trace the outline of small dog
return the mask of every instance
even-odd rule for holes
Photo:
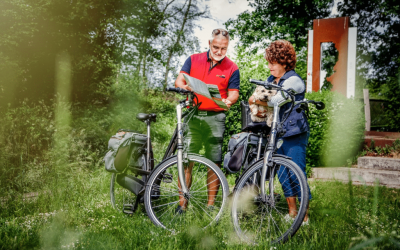
[[[273,118],[273,108],[271,108],[255,104],[250,104],[251,114],[251,118],[253,122],[261,122],[265,121],[267,125],[267,126],[271,127],[272,122]],[[275,90],[268,90],[262,86],[257,86],[254,93],[253,94],[253,98],[255,98],[255,100],[258,100],[267,102],[271,100],[271,98],[278,92]],[[258,117],[260,116],[260,113],[262,117]],[[259,116],[256,115],[259,114]]]

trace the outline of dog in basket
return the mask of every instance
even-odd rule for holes
[[[250,104],[251,114],[251,120],[254,122],[261,122],[265,121],[267,125],[267,126],[271,127],[272,122],[273,118],[273,108],[260,105],[256,104]],[[256,102],[258,100],[266,102],[271,101],[271,98],[278,92],[275,90],[269,90],[262,86],[257,86],[252,96]]]

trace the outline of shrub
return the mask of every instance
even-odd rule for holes
[[[307,163],[310,167],[327,166],[338,166],[345,165],[347,160],[352,158],[360,148],[362,144],[364,134],[365,122],[363,110],[363,103],[357,100],[349,99],[342,95],[336,92],[326,91],[307,93],[305,98],[319,101],[323,101],[327,107],[323,110],[317,110],[314,105],[310,105],[310,116],[309,120],[310,126],[310,133],[309,144],[307,150]]]
[[[388,77],[388,80],[385,87],[383,89],[383,94],[387,99],[389,101],[385,111],[384,117],[385,116],[389,122],[389,127],[391,131],[400,131],[400,97],[399,99],[400,93],[400,72],[398,72],[396,77]]]
[[[240,70],[240,91],[239,98],[236,104],[233,105],[227,113],[225,127],[226,125],[226,129],[224,135],[223,150],[223,154],[225,154],[227,150],[227,147],[230,137],[234,134],[241,132],[241,112],[240,101],[247,101],[250,96],[251,96],[254,84],[249,83],[249,79],[261,79],[265,80],[269,75],[269,70],[267,66],[266,62],[262,54],[258,55],[245,55],[245,52],[239,49],[238,50],[238,60],[236,60],[238,66]]]

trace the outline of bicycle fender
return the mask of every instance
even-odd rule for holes
[[[275,153],[271,156],[274,157],[279,157],[284,158],[290,160],[292,160],[292,158],[285,155],[279,154],[275,154]]]

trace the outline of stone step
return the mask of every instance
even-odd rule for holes
[[[374,143],[375,147],[380,146],[378,147],[383,147],[387,145],[391,146],[398,139],[400,139],[400,133],[396,132],[385,132],[369,131],[365,131],[364,141],[367,146],[370,147],[371,145],[371,141],[374,140]]]
[[[400,171],[394,171],[371,169],[354,168],[342,167],[323,167],[319,168],[313,168],[313,178],[318,180],[337,180],[348,183],[350,174],[351,179],[354,184],[359,184],[374,185],[376,180],[379,180],[379,184],[391,188],[396,188],[400,189]]]
[[[358,168],[371,169],[383,170],[394,171],[400,171],[400,159],[383,157],[371,157],[365,156],[367,157],[359,157],[358,160]]]

